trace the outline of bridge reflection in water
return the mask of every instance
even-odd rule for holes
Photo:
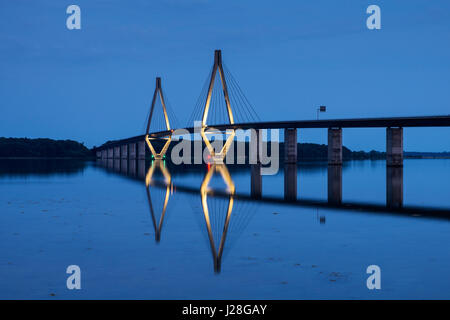
[[[170,195],[173,193],[173,186],[171,182],[171,176],[165,165],[165,161],[161,160],[152,161],[152,162],[147,172],[145,179],[146,192],[150,210],[152,221],[155,231],[155,241],[159,243],[161,236],[161,232],[166,211]],[[165,188],[156,188],[155,192],[159,192],[157,201],[163,200],[162,208],[159,213],[160,217],[157,221],[158,212],[155,212],[156,208],[153,204],[151,194],[151,185],[155,183],[153,179],[153,175],[157,169],[161,172],[164,178],[164,182]],[[161,195],[161,189],[164,192]]]
[[[148,203],[155,234],[155,242],[160,243],[164,219],[167,214],[168,204],[176,191],[189,194],[195,203],[200,199],[203,219],[212,256],[215,272],[220,272],[226,242],[230,235],[231,228],[237,237],[243,230],[256,210],[256,206],[243,208],[242,204],[256,205],[260,203],[267,203],[315,208],[318,215],[319,209],[328,209],[374,213],[384,213],[411,216],[411,215],[450,220],[450,209],[443,209],[431,207],[403,207],[403,167],[386,167],[386,205],[349,202],[342,202],[342,166],[328,165],[328,191],[327,200],[297,199],[297,177],[298,169],[297,165],[285,165],[284,174],[290,179],[285,179],[285,192],[284,197],[274,197],[262,196],[261,189],[253,175],[260,171],[249,168],[251,175],[251,194],[240,194],[236,192],[236,188],[228,169],[224,164],[207,165],[207,169],[200,187],[196,186],[175,185],[165,160],[155,160],[150,162],[147,170],[145,160],[109,159],[97,160],[97,164],[109,170],[145,184]],[[226,188],[218,189],[212,182],[215,176],[219,176]],[[325,216],[319,216],[318,221],[321,225],[326,221]],[[239,227],[230,227],[234,220]],[[198,206],[193,211],[199,211]],[[222,201],[218,204],[213,202]]]

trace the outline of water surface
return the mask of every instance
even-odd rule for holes
[[[262,198],[271,201],[251,200],[251,169],[219,168],[203,168],[196,170],[182,170],[159,164],[148,165],[121,161],[87,162],[63,160],[0,160],[0,298],[7,299],[335,299],[450,299],[450,253],[448,246],[450,239],[449,208],[450,160],[424,160],[406,159],[402,171],[402,199],[394,198],[392,209],[378,210],[387,204],[387,173],[384,161],[356,161],[347,163],[342,167],[341,203],[368,204],[364,209],[344,208],[339,204],[328,207],[329,167],[322,163],[300,164],[297,168],[297,202],[284,202],[284,169],[275,176],[262,176]],[[80,266],[82,273],[82,290],[67,290],[66,285],[66,267],[74,264]],[[366,268],[374,264],[381,267],[381,290],[368,290]],[[398,211],[398,207],[421,208],[421,214]]]

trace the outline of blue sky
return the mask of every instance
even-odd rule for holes
[[[371,1],[345,0],[286,1],[138,0],[134,1],[78,0],[67,1],[59,0],[10,1],[0,0],[0,136],[15,137],[48,137],[58,139],[75,139],[89,146],[99,145],[109,139],[118,139],[143,133],[145,120],[154,90],[155,76],[161,76],[164,89],[181,122],[190,116],[213,61],[213,49],[222,49],[223,58],[262,120],[315,119],[317,106],[325,105],[329,108],[322,118],[428,115],[450,114],[450,1]],[[405,129],[405,149],[411,151],[450,151],[450,128],[432,129]],[[344,144],[352,149],[385,150],[385,129],[344,129]],[[82,30],[66,29],[66,9],[72,3],[81,7]],[[366,29],[366,9],[372,3],[381,7],[382,30]],[[326,130],[301,130],[300,142],[326,143]]]

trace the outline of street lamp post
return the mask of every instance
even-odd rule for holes
[[[317,108],[317,120],[319,120],[319,116],[320,112],[326,112],[326,106],[319,106],[321,107]]]

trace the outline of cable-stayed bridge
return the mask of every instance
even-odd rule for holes
[[[261,165],[262,131],[270,129],[284,129],[284,153],[283,157],[285,180],[285,199],[296,199],[297,189],[297,130],[304,128],[324,128],[328,130],[328,164],[334,167],[328,172],[335,177],[329,180],[337,182],[328,187],[339,191],[342,187],[342,128],[386,128],[386,149],[387,181],[399,181],[403,179],[403,127],[450,127],[450,115],[434,116],[408,117],[360,118],[346,119],[266,121],[261,121],[256,109],[251,105],[229,70],[222,61],[221,50],[215,50],[214,62],[190,117],[184,126],[179,124],[176,115],[176,111],[172,109],[163,90],[160,77],[156,79],[156,85],[149,113],[146,119],[146,131],[141,135],[109,142],[96,149],[97,159],[125,159],[129,160],[150,159],[164,159],[173,137],[181,132],[201,136],[211,163],[222,163],[234,141],[237,129],[252,130],[249,153],[254,153],[252,167],[252,194],[257,197],[261,195],[262,186]],[[393,203],[402,203],[403,190],[395,185],[388,187],[388,197],[393,197]],[[226,139],[220,148],[216,148],[208,136],[212,129],[225,135]],[[163,145],[159,149],[155,147],[155,141]],[[333,192],[339,202],[339,192]]]

